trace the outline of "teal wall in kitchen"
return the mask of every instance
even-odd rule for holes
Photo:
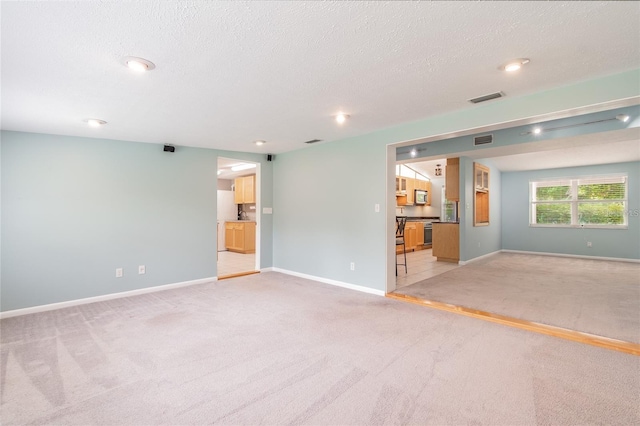
[[[86,138],[3,131],[1,144],[2,214],[1,222],[2,240],[1,303],[2,311],[72,300],[216,276],[216,207],[217,157],[221,152],[205,149],[178,147],[173,154],[163,152],[161,145]],[[272,226],[270,216],[263,220],[262,249],[262,266],[271,266]],[[262,197],[263,205],[271,205],[272,189],[272,166],[265,161],[261,168],[263,178]],[[225,156],[263,162],[264,155],[224,152]],[[124,277],[115,278],[115,268],[124,267]],[[146,275],[137,275],[138,265],[146,265]]]
[[[464,188],[459,205],[460,213],[460,261],[466,261],[498,251],[502,248],[501,235],[502,231],[501,226],[502,211],[501,206],[501,186],[500,171],[488,160],[477,160],[483,165],[489,167],[490,171],[489,205],[490,209],[489,226],[474,226],[474,191],[474,160],[467,157],[460,157],[460,164],[461,182],[464,182]]]
[[[585,167],[579,167],[517,172],[506,172],[502,174],[503,212],[502,225],[503,249],[588,256],[634,259],[640,259],[640,206],[640,162],[629,162],[627,163],[609,164]],[[529,227],[529,181],[554,177],[575,177],[608,174],[613,173],[628,173],[628,209],[631,213],[628,217],[628,229],[551,228]],[[587,248],[586,241],[592,242],[592,248]]]

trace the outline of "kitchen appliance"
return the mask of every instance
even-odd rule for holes
[[[432,245],[432,223],[430,222],[425,222],[424,225],[424,244],[425,248],[427,246],[431,247]]]
[[[428,191],[423,190],[419,190],[415,189],[414,203],[417,205],[423,205],[427,203],[428,193]]]

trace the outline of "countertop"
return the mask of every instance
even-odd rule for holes
[[[434,221],[439,221],[440,218],[438,217],[407,217],[407,221],[410,222],[415,222]]]
[[[257,221],[253,220],[228,220],[224,222],[233,223],[251,223],[251,222],[255,223]]]

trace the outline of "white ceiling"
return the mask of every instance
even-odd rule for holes
[[[306,147],[301,142],[316,138],[328,141],[353,136],[455,110],[474,108],[466,99],[501,90],[511,97],[640,67],[639,5],[635,2],[281,2],[163,1],[158,0],[139,2],[82,2],[1,2],[2,129],[215,148],[238,151],[278,153]],[[121,65],[122,56],[140,56],[155,63],[156,69],[140,76]],[[516,57],[528,57],[532,61],[517,74],[507,74],[496,69],[501,63]],[[96,117],[109,123],[100,129],[87,128],[82,119]],[[341,110],[351,115],[350,121],[339,127],[330,117]],[[252,141],[265,139],[267,144],[258,148]]]
[[[238,160],[220,157],[218,157],[217,163],[218,179],[234,179],[240,176],[244,176],[256,173],[256,168],[247,169],[239,171],[234,171],[230,169],[234,166],[238,166],[248,164],[257,164],[255,163]]]

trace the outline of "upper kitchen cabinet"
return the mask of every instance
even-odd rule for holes
[[[248,204],[256,202],[256,174],[248,176],[235,178],[235,189],[234,200],[235,204]]]
[[[406,200],[406,204],[411,205],[415,204],[414,192],[416,188],[415,181],[415,179],[409,178],[407,178],[407,187]]]
[[[406,195],[407,187],[407,178],[405,177],[400,176],[396,176],[396,195]]]
[[[474,163],[474,226],[485,226],[489,225],[489,177],[490,173],[489,168],[479,163]]]
[[[445,196],[447,200],[454,201],[459,201],[459,158],[447,158],[445,181]]]

